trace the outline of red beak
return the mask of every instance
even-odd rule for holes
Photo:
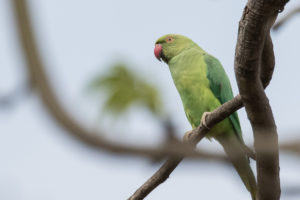
[[[160,44],[156,44],[155,46],[154,53],[156,58],[160,61],[161,61],[162,47],[162,45]]]

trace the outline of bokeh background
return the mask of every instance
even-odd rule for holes
[[[180,100],[166,64],[158,62],[153,55],[154,43],[158,37],[168,33],[178,33],[190,37],[208,52],[217,57],[223,65],[231,81],[234,93],[238,93],[233,67],[234,55],[238,24],[246,1],[227,0],[175,1],[168,0],[162,1],[115,0],[105,1],[88,0],[84,1],[58,0],[28,0],[29,7],[40,52],[46,65],[47,73],[61,103],[76,120],[88,129],[101,131],[109,140],[150,147],[165,139],[159,118],[143,105],[138,104],[130,106],[123,112],[111,112],[105,109],[105,103],[110,92],[106,90],[91,90],[90,85],[97,78],[109,73],[115,65],[122,64],[137,77],[153,86],[159,95],[162,116],[169,116],[176,129],[176,133],[180,137],[191,128],[185,116]],[[126,199],[157,170],[161,163],[138,157],[117,155],[93,150],[66,134],[49,115],[35,92],[24,89],[28,79],[23,56],[20,46],[12,6],[10,0],[0,0],[0,98],[13,93],[21,93],[9,103],[0,104],[0,200],[34,200],[41,199],[58,200],[71,199],[75,200],[88,199]],[[280,143],[300,139],[299,106],[300,98],[299,85],[300,17],[294,17],[277,32],[272,32],[276,61],[276,67],[272,81],[266,91],[270,101],[278,128]],[[196,160],[185,160],[174,172],[167,181],[152,192],[146,199],[229,199],[233,200],[250,199],[249,195],[232,167],[218,161]],[[281,154],[280,163],[281,167],[282,199],[300,199],[300,155]],[[252,144],[253,140],[251,129],[245,111],[241,109],[239,114],[245,140],[247,144]],[[214,141],[203,140],[198,146],[212,151],[222,152],[221,147]],[[300,1],[291,1],[279,18],[287,12],[300,5]]]

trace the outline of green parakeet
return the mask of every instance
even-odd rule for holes
[[[202,119],[203,114],[213,111],[222,104],[232,99],[233,95],[230,82],[221,64],[217,59],[206,52],[190,39],[184,36],[175,34],[168,34],[158,39],[155,44],[154,54],[158,59],[163,61],[168,64],[173,80],[181,98],[187,118],[193,128],[196,128],[205,117]],[[238,116],[236,112],[229,116],[231,117],[225,119],[212,128],[207,135],[207,137],[216,139],[223,147],[230,160],[250,193],[251,193],[252,199],[256,199],[256,181],[249,163],[249,158],[245,150]]]

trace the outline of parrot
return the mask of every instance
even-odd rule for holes
[[[205,51],[189,38],[178,34],[168,34],[159,38],[155,43],[154,53],[156,58],[160,61],[164,61],[169,67],[173,81],[176,87],[181,99],[186,116],[193,129],[197,127],[202,123],[206,126],[205,118],[207,114],[233,98],[233,93],[229,79],[224,69],[219,60]],[[206,136],[209,139],[214,139],[220,143],[248,191],[250,192],[252,200],[256,200],[256,180],[250,165],[249,157],[244,147],[245,145],[237,112],[235,112],[212,128],[211,128]]]

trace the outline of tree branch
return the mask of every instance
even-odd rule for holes
[[[300,141],[292,141],[290,142],[284,143],[280,145],[280,149],[283,151],[292,153],[296,154],[300,154]]]
[[[132,196],[127,199],[130,200],[141,200],[143,199],[152,191],[159,185],[164,182],[178,165],[182,160],[184,158],[182,157],[178,158],[169,158],[155,174],[144,183]]]
[[[256,153],[257,162],[257,189],[257,199],[261,200],[270,199],[275,200],[280,198],[279,162],[278,147],[278,138],[275,123],[270,105],[265,93],[260,74],[265,69],[263,56],[268,56],[264,50],[265,42],[269,40],[269,35],[270,29],[274,22],[279,12],[283,9],[288,0],[275,0],[271,1],[265,0],[249,0],[245,9],[241,20],[239,24],[239,30],[238,39],[236,47],[235,64],[235,73],[241,96],[254,132],[254,145]]]

